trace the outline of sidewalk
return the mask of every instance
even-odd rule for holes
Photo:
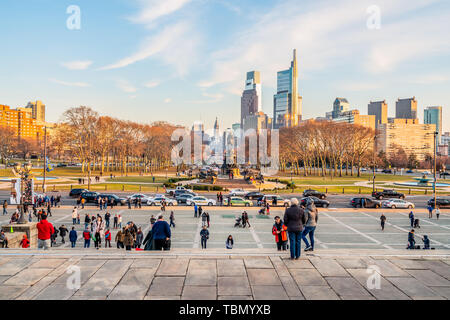
[[[289,260],[288,254],[266,249],[241,249],[237,250],[213,249],[204,251],[197,249],[178,249],[168,252],[128,252],[111,249],[86,252],[80,249],[66,250],[45,251],[27,250],[0,250],[0,299],[90,299],[150,299],[192,299],[209,300],[222,299],[255,300],[352,299],[370,300],[429,299],[437,300],[450,299],[450,252],[443,250],[424,251],[390,250],[319,250],[307,255],[303,254],[299,260]],[[79,270],[80,288],[73,288],[74,278]],[[71,275],[66,271],[71,270]]]

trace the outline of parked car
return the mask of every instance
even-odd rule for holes
[[[77,198],[84,192],[88,192],[88,190],[86,189],[80,188],[76,188],[78,189],[73,189],[69,192],[69,196],[72,197]]]
[[[85,192],[81,193],[81,197],[83,200],[84,198],[86,203],[92,203],[96,202],[96,200],[99,194],[98,192],[86,191],[88,192]]]
[[[428,171],[423,171],[422,174],[425,175],[429,175],[432,174]]]
[[[310,197],[301,198],[300,203],[302,206],[306,206],[307,200],[308,198],[312,198],[316,207],[320,207],[327,208],[329,207],[330,203],[329,201],[317,198],[317,197],[312,196]]]
[[[146,203],[147,203],[150,198],[149,196],[142,194],[138,193],[130,196],[127,196],[127,200],[130,199],[132,204],[137,199],[141,199],[141,203],[145,204]]]
[[[95,200],[97,202],[98,202],[98,198],[107,198],[107,203],[110,204],[112,199],[115,206],[120,205],[125,205],[127,199],[118,197],[117,195],[113,194],[99,194]]]
[[[212,206],[216,205],[216,201],[212,199],[209,199],[203,196],[197,196],[190,199],[187,199],[186,202],[187,205],[193,206],[196,204],[197,206],[201,205],[205,205]]]
[[[246,207],[254,205],[252,204],[254,203],[250,200],[247,200],[243,198],[239,197],[231,197],[230,200],[230,205],[233,206],[246,206]],[[223,203],[225,206],[228,205],[228,198],[225,198]]]
[[[191,199],[195,196],[189,193],[184,193],[182,194],[178,195],[180,196],[175,197],[175,201],[176,200],[178,204],[186,204],[186,203],[188,199]]]
[[[231,189],[229,193],[229,196],[246,196],[244,195],[248,192],[246,191],[245,190],[241,188],[236,188],[238,189]]]
[[[436,198],[436,206],[439,208],[450,208],[450,199],[446,198]],[[431,198],[427,203],[427,205],[431,205],[434,209],[434,198]]]
[[[257,202],[258,206],[263,206],[261,205],[265,202],[272,206],[282,206],[286,207],[290,206],[290,200],[288,199],[283,199],[281,196],[277,195],[265,195],[259,199],[258,200]],[[276,199],[276,204],[274,204],[274,202]]]
[[[405,172],[409,174],[410,174],[414,173],[414,171],[410,169]]]
[[[174,195],[173,194],[174,198],[175,198],[183,194],[192,194],[190,195],[194,196],[198,195],[191,190],[183,189],[185,190],[181,189],[178,189],[180,190],[175,190]]]
[[[304,197],[308,197],[311,196],[316,197],[320,199],[324,199],[326,198],[326,194],[324,193],[322,193],[316,190],[310,189],[306,189],[308,190],[304,190],[303,195]]]
[[[182,186],[178,186],[174,189],[168,189],[166,190],[166,194],[169,194],[170,196],[174,196],[174,195],[177,190],[191,191],[193,190],[190,190]]]
[[[411,202],[406,201],[402,199],[387,199],[389,200],[384,200],[382,203],[382,207],[387,208],[393,208],[391,209],[400,208],[407,208],[411,209],[415,208],[415,205]]]
[[[352,207],[356,208],[360,207],[361,208],[380,208],[382,204],[381,205],[381,201],[370,199],[372,198],[364,197],[356,197],[351,199],[350,204]]]
[[[405,195],[394,190],[388,189],[378,192],[379,191],[372,192],[372,197],[376,198],[376,199],[380,200],[384,198],[388,198],[389,199],[394,198],[405,199]]]
[[[244,198],[247,199],[252,200],[256,200],[264,196],[264,194],[261,194],[263,193],[256,191],[252,191],[254,192],[249,192],[246,194],[245,194]]]
[[[387,174],[392,174],[393,173],[391,169],[384,169],[380,172]]]
[[[163,200],[165,200],[166,205],[169,206],[173,206],[178,204],[176,200],[168,198],[164,196],[157,196],[159,197],[151,198],[149,199],[147,203],[150,206],[160,206]]]

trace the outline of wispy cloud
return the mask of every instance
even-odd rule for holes
[[[62,62],[61,65],[70,70],[84,70],[88,68],[94,62],[90,61],[73,61],[69,62]]]
[[[165,27],[160,33],[148,38],[142,42],[140,48],[134,53],[112,64],[100,68],[100,70],[108,70],[122,68],[133,64],[151,57],[156,56],[167,63],[175,66],[179,74],[184,74],[191,63],[190,61],[197,45],[197,39],[193,36],[188,36],[190,28],[189,22],[180,22],[179,23]]]
[[[144,84],[144,87],[148,88],[152,88],[157,87],[160,83],[159,81],[155,80],[151,81],[150,81]]]
[[[54,79],[49,79],[49,81],[62,85],[72,87],[90,87],[90,84],[83,82],[70,82]]]
[[[121,79],[116,81],[116,86],[121,90],[124,92],[129,93],[133,93],[137,92],[138,89],[131,84],[126,80]]]
[[[166,100],[165,98],[163,102],[167,104],[168,103],[172,102],[172,99],[170,98],[166,98]]]
[[[435,84],[440,83],[444,83],[450,81],[450,80],[449,76],[440,74],[429,74],[427,75],[423,75],[416,78],[410,80],[410,83],[416,84],[427,85]]]
[[[157,20],[165,16],[167,16],[181,9],[192,0],[141,0],[139,1],[141,9],[140,12],[136,15],[128,19],[134,23],[145,24],[149,26],[153,26],[153,23]]]

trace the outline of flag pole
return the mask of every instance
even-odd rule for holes
[[[47,129],[45,125],[44,128],[44,166],[43,175],[43,179],[42,190],[44,194],[45,192],[46,174],[47,166]]]

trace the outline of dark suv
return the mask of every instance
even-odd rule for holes
[[[72,197],[78,197],[84,192],[88,192],[88,190],[87,189],[77,188],[78,189],[73,189],[69,192],[69,196]]]
[[[394,190],[384,190],[380,192],[377,191],[373,192],[372,193],[372,197],[376,198],[376,199],[380,200],[384,198],[388,199],[393,198],[405,199],[405,195]]]
[[[442,198],[436,198],[436,206],[439,208],[450,208],[450,199]],[[431,198],[427,203],[427,204],[432,206],[434,209],[434,198]]]
[[[360,207],[361,208],[380,208],[381,206],[381,202],[367,197],[356,197],[351,199],[350,204],[352,207],[356,208]]]
[[[320,199],[324,199],[326,198],[326,194],[318,191],[317,190],[307,189],[308,190],[304,190],[303,195],[304,197],[308,197],[311,196],[316,197]]]
[[[257,200],[261,199],[264,195],[265,194],[261,194],[263,193],[256,191],[251,192],[247,193],[244,197],[246,199],[253,200]]]
[[[86,203],[92,203],[96,202],[96,199],[99,194],[100,193],[95,192],[87,191],[81,194],[81,198],[84,199],[85,199]]]

